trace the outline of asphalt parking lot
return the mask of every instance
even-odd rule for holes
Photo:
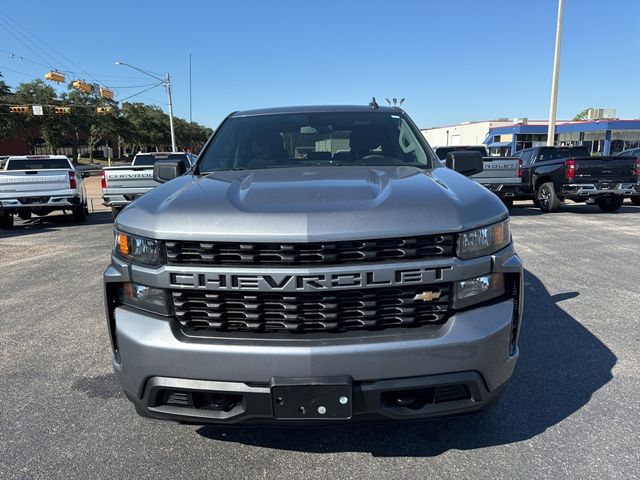
[[[512,216],[512,231],[527,272],[524,324],[520,342],[521,358],[512,383],[497,407],[483,415],[425,422],[311,429],[200,427],[140,419],[117,387],[110,364],[110,349],[102,305],[101,275],[108,261],[112,237],[110,212],[93,212],[85,225],[77,225],[61,216],[16,222],[16,229],[0,232],[0,478],[122,478],[126,477],[215,478],[640,478],[640,374],[638,348],[640,337],[640,208],[627,203],[617,214],[602,214],[596,206],[570,205],[557,214],[543,215],[526,204],[516,206]]]

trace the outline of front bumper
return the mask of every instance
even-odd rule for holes
[[[354,387],[353,417],[416,418],[454,414],[481,409],[491,402],[511,376],[518,357],[518,351],[509,352],[512,330],[513,300],[502,302],[458,313],[438,328],[404,332],[397,330],[335,340],[313,341],[271,341],[221,340],[215,343],[188,341],[167,319],[121,307],[116,308],[115,316],[118,351],[112,363],[128,398],[146,415],[158,418],[225,423],[272,421],[270,386],[274,377],[307,378],[345,376],[350,378]],[[430,403],[417,410],[383,403],[383,392],[420,389],[447,385],[464,385],[470,397],[450,402]],[[240,396],[242,408],[226,412],[212,412],[204,408],[159,403],[159,390],[196,391]]]

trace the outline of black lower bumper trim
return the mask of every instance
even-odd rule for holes
[[[147,381],[143,398],[137,398],[126,392],[129,399],[134,403],[139,414],[146,417],[200,424],[214,423],[229,424],[323,425],[364,421],[411,420],[474,413],[492,406],[506,387],[507,382],[492,391],[488,390],[482,377],[478,372],[461,372],[449,374],[365,382],[349,382],[347,377],[312,379],[292,379],[286,385],[297,385],[299,389],[290,390],[295,394],[283,398],[281,390],[283,379],[265,385],[251,385],[233,382],[219,382],[159,377],[152,377]],[[287,400],[296,404],[287,406],[289,412],[301,412],[295,415],[279,415],[276,408],[277,402]],[[350,408],[346,410],[345,405],[328,405],[332,402],[348,402]],[[317,414],[326,408],[326,412],[338,412],[332,415]],[[322,390],[321,385],[328,385],[329,393]],[[305,411],[313,413],[305,419]],[[349,386],[350,394],[346,393],[345,386]]]

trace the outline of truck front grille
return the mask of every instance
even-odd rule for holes
[[[414,237],[308,243],[246,243],[167,241],[165,245],[168,265],[285,265],[298,266],[328,264],[334,265],[349,263],[420,260],[434,258],[453,257],[455,245],[453,235],[431,235]]]
[[[212,291],[181,290],[171,292],[175,315],[183,326],[198,329],[213,329],[223,331],[295,332],[340,331],[359,329],[378,329],[392,327],[411,327],[445,322],[449,314],[450,283],[405,287],[393,287],[338,291],[293,293]],[[427,292],[433,292],[431,301],[415,300],[416,296]]]

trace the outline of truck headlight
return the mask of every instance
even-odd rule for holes
[[[500,222],[458,234],[457,257],[464,259],[469,259],[491,254],[503,248],[509,244],[511,240],[509,224],[509,220],[507,219]]]
[[[454,282],[453,308],[458,309],[466,307],[498,297],[505,293],[504,274],[494,273],[474,278],[460,281]]]
[[[118,303],[126,305],[161,315],[167,316],[170,314],[168,305],[167,294],[164,290],[135,283],[122,283],[118,290]]]
[[[157,240],[148,239],[124,233],[119,231],[115,231],[114,252],[119,256],[134,263],[138,263],[151,266],[157,266],[161,265],[160,245]]]

